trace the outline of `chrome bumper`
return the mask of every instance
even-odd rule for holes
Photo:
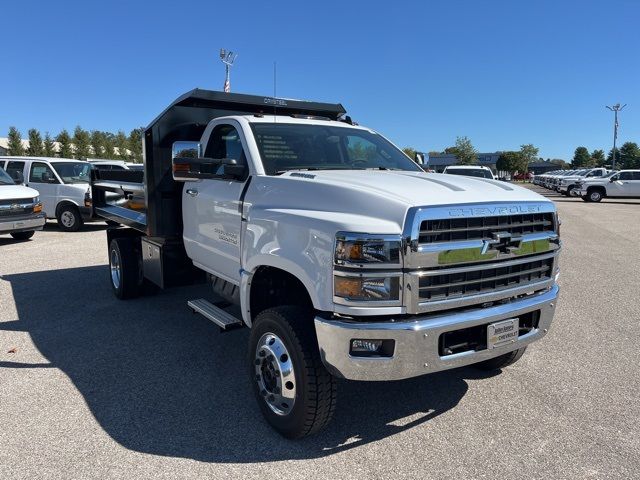
[[[315,325],[321,357],[328,370],[335,376],[353,380],[375,381],[403,379],[471,364],[495,357],[523,347],[545,335],[550,327],[554,315],[559,289],[555,284],[549,291],[505,304],[487,308],[480,308],[457,313],[423,316],[408,321],[368,322],[352,322],[315,318]],[[489,350],[469,351],[440,357],[439,352],[439,340],[442,333],[512,318],[536,310],[540,311],[538,327],[522,336],[514,343]],[[395,340],[395,349],[392,357],[356,357],[349,355],[351,339]]]
[[[36,230],[42,230],[46,220],[44,213],[26,218],[18,219],[7,219],[9,218],[0,219],[0,233],[6,233]]]

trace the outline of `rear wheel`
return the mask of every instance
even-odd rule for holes
[[[58,212],[56,217],[58,222],[59,227],[64,231],[78,231],[82,227],[83,223],[82,217],[78,208],[74,205],[64,205],[58,209]]]
[[[109,248],[109,262],[111,286],[117,298],[122,299],[127,299],[134,298],[140,295],[141,287],[141,277],[139,256],[133,239],[129,238],[116,238],[111,241]]]
[[[288,438],[300,438],[317,432],[329,423],[334,413],[336,402],[336,381],[327,371],[321,361],[310,312],[304,308],[293,306],[284,306],[266,310],[258,315],[252,327],[249,345],[249,371],[258,403],[267,422],[282,435]]]
[[[30,231],[26,232],[15,232],[10,234],[14,239],[19,240],[27,240],[33,237],[33,236],[35,232],[33,231]]]
[[[526,350],[526,346],[519,349],[497,357],[478,363],[473,366],[480,369],[489,371],[494,370],[498,370],[506,367],[514,363],[520,359]]]

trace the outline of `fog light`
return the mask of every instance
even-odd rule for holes
[[[382,340],[366,340],[356,339],[351,341],[351,352],[365,352],[374,353],[380,350],[382,346]]]
[[[350,343],[350,355],[356,357],[384,357],[389,358],[393,356],[395,347],[395,341],[391,339],[383,340],[359,339],[352,339]]]

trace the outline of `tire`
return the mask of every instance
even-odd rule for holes
[[[605,197],[600,189],[593,189],[588,191],[587,196],[588,197],[590,202],[599,202]]]
[[[116,238],[111,241],[109,248],[109,266],[110,282],[114,293],[116,297],[122,300],[139,297],[141,290],[141,273],[139,255],[136,249],[134,240],[130,238]]]
[[[475,364],[474,367],[483,370],[488,371],[499,370],[508,366],[518,361],[522,356],[525,352],[527,347],[524,347],[500,356]]]
[[[325,368],[320,358],[311,311],[295,306],[282,306],[260,312],[251,329],[248,357],[249,363],[249,372],[257,402],[267,422],[284,437],[291,439],[301,438],[316,433],[329,423],[335,410],[337,389],[336,381]]]
[[[10,234],[14,239],[19,240],[27,240],[33,237],[35,232],[33,231],[29,231],[25,232],[18,232],[10,233]]]
[[[564,194],[565,196],[570,197],[571,197],[571,191],[572,191],[574,187],[573,186],[569,186],[567,190]]]
[[[56,216],[59,228],[64,231],[74,232],[79,231],[83,224],[83,220],[79,210],[75,205],[64,205],[59,208]]]

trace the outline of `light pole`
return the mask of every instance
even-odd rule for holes
[[[229,93],[230,91],[230,68],[232,67],[235,60],[238,55],[231,51],[226,51],[223,47],[220,51],[220,57],[221,61],[225,64],[225,75],[224,92]]]
[[[618,112],[622,110],[627,104],[621,105],[618,103],[612,106],[607,106],[605,107],[614,112],[614,137],[613,141],[612,160],[612,170],[615,170],[616,156],[616,146],[618,126]]]

